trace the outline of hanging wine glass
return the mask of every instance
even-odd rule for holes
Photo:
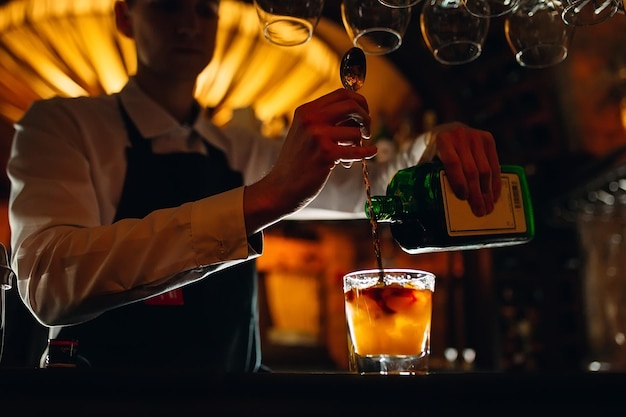
[[[561,18],[563,7],[559,1],[549,0],[521,0],[520,4],[511,14],[506,17],[504,26],[506,39],[518,62],[521,66],[531,68],[543,68],[555,65],[566,59],[574,28],[567,24]]]
[[[303,44],[309,41],[312,37],[315,29],[321,17],[324,5],[324,0],[316,0],[298,1],[292,2],[280,0],[254,0],[255,7],[264,36],[269,42],[281,46],[295,46]]]
[[[420,18],[420,27],[425,43],[437,61],[449,65],[456,65],[471,62],[480,56],[485,42],[489,26],[489,19],[471,14],[464,6],[461,0],[426,0]],[[483,1],[483,7],[488,8],[487,3]]]
[[[361,48],[366,54],[381,55],[389,53],[396,50],[401,46],[404,35],[411,19],[412,8],[393,8],[385,6],[377,0],[343,0],[341,4],[342,19],[346,30],[355,47]]]
[[[561,18],[568,24],[575,26],[587,26],[597,24],[605,21],[612,17],[620,8],[621,0],[564,0],[565,7]]]
[[[415,5],[421,1],[422,0],[379,0],[380,3],[386,6],[394,8],[401,8],[410,7]]]
[[[463,2],[468,11],[473,15],[479,17],[491,18],[505,15],[511,12],[519,2],[519,0],[463,0]],[[487,7],[484,6],[486,2]]]

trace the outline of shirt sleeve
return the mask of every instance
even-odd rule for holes
[[[79,111],[76,116],[60,107],[41,103],[34,105],[17,125],[7,170],[12,185],[9,218],[11,228],[12,266],[17,276],[20,293],[25,302],[42,323],[52,326],[74,324],[94,317],[107,310],[170,290],[200,279],[224,267],[256,257],[262,252],[262,244],[258,236],[248,240],[243,217],[243,187],[174,208],[158,210],[142,219],[125,219],[108,225],[101,220],[101,197],[93,182],[93,169]]]

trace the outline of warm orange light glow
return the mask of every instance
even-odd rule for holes
[[[134,42],[117,33],[112,12],[114,0],[13,0],[0,9],[0,115],[11,121],[17,120],[33,100],[57,95],[64,96],[93,95],[118,91],[136,68]],[[251,107],[264,124],[270,124],[277,116],[290,118],[296,106],[342,86],[338,74],[340,54],[351,46],[343,28],[323,18],[312,41],[298,47],[281,47],[270,44],[261,35],[255,10],[250,4],[232,0],[223,0],[221,4],[219,33],[215,57],[199,78],[197,96],[202,105],[215,108],[215,122],[220,125],[229,121],[235,108]],[[372,114],[396,112],[409,102],[413,93],[409,84],[389,62],[380,57],[368,57],[368,77],[386,81],[366,85],[362,92],[369,100]],[[389,91],[398,92],[390,97]]]

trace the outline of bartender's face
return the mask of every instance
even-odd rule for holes
[[[213,56],[218,23],[219,0],[129,0],[117,2],[115,8],[117,28],[125,35],[135,40],[137,50],[138,71],[148,71],[170,78],[196,77],[208,64]]]

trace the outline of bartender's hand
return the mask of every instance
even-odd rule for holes
[[[362,95],[345,89],[339,89],[297,108],[290,128],[287,134],[277,161],[271,171],[259,182],[246,187],[244,194],[244,213],[248,235],[256,232],[304,207],[320,192],[335,166],[341,161],[358,161],[373,157],[378,149],[367,141],[361,146],[361,129],[369,130],[371,121],[367,101]],[[352,117],[362,122],[363,127],[340,124]]]
[[[494,207],[494,203],[500,197],[501,189],[501,174],[499,161],[494,138],[490,132],[471,128],[461,123],[453,122],[435,127],[431,132],[434,140],[432,152],[440,159],[443,164],[451,186],[458,198],[468,201],[475,215],[481,216],[491,213]]]

